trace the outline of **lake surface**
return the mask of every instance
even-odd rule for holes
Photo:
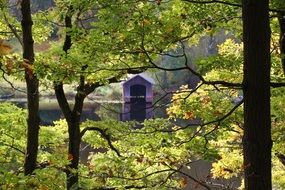
[[[86,101],[84,104],[81,120],[82,122],[88,119],[97,121],[101,119],[115,119],[124,121],[131,120],[143,121],[144,119],[151,118],[159,118],[166,117],[165,106],[161,107],[157,107],[150,104],[145,104],[142,102],[131,104],[127,103],[125,104],[120,101]],[[63,114],[58,104],[56,99],[44,99],[40,101],[40,113],[41,125],[53,125],[53,122],[60,119],[64,119]],[[11,102],[22,108],[27,108],[27,100],[24,98],[9,98],[5,99],[1,99],[0,102]],[[69,102],[72,108],[72,101]]]

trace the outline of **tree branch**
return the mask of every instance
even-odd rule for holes
[[[0,143],[0,144],[11,148],[25,155],[25,152],[16,147],[15,146],[4,143]]]
[[[107,129],[104,129],[104,130],[100,128],[96,127],[87,127],[83,129],[80,134],[81,138],[82,138],[87,131],[96,131],[100,133],[102,137],[106,140],[111,150],[115,151],[117,155],[117,156],[122,157],[118,150],[114,147],[111,140],[111,137],[108,133],[107,135],[107,131],[106,133]]]
[[[272,82],[270,84],[271,87],[276,88],[281,87],[285,87],[285,82],[276,83]]]
[[[60,84],[54,83],[54,88],[56,97],[58,101],[58,103],[64,115],[64,117],[68,120],[66,121],[71,121],[71,116],[72,112],[69,104],[66,98],[63,87],[63,83],[62,82],[58,83]]]
[[[12,82],[8,80],[5,76],[6,73],[7,75],[6,71],[2,68],[2,62],[0,65],[0,69],[2,72],[2,77],[4,80],[5,81],[10,85],[12,89],[23,93],[27,94],[27,92],[23,90],[19,89],[21,88],[16,88]]]
[[[181,0],[189,3],[200,4],[221,4],[235,7],[242,8],[242,5],[240,4],[233,3],[225,1],[217,0]],[[270,8],[269,7],[269,11],[272,12],[281,13],[285,13],[285,10]]]
[[[285,155],[284,155],[280,153],[275,153],[275,154],[281,163],[285,166]]]
[[[187,173],[186,173],[182,171],[181,172],[181,167],[179,170],[172,168],[170,169],[176,172],[184,175],[193,181],[197,183],[201,186],[207,189],[207,190],[211,190],[211,188],[207,185],[206,184],[206,183],[199,180],[198,180],[192,176]]]
[[[12,26],[9,22],[7,17],[5,13],[3,14],[4,20],[6,23],[8,27],[17,39],[23,48],[23,40],[19,35],[17,31],[14,27],[15,26]]]
[[[214,85],[221,85],[227,87],[234,87],[241,88],[244,86],[240,83],[232,83],[224,81],[218,81],[220,80],[214,81],[207,81],[201,74],[197,72],[188,65],[188,61],[183,42],[181,42],[183,51],[183,56],[185,60],[185,65],[184,67],[172,68],[168,68],[162,67],[156,64],[151,57],[148,52],[145,48],[144,43],[144,37],[142,36],[141,48],[142,48],[144,54],[146,55],[149,62],[153,67],[161,70],[168,71],[172,71],[187,70],[189,71],[196,76],[205,84],[212,85],[217,89],[218,88]],[[144,35],[143,33],[142,35]]]
[[[186,140],[179,143],[179,146],[183,144],[183,143],[187,143],[193,140],[203,129],[203,127],[208,125],[216,123],[216,124],[212,130],[204,135],[204,137],[206,141],[205,146],[207,145],[207,140],[206,136],[210,134],[214,131],[217,130],[221,122],[223,121],[231,115],[239,106],[243,104],[243,100],[237,104],[227,113],[223,116],[212,121],[207,122],[202,124],[197,123],[193,124],[189,124],[185,126],[175,130],[176,131],[185,129],[189,127],[190,126],[200,126],[199,130],[198,130],[193,134],[189,140]]]
[[[107,78],[108,83],[116,83],[122,81],[119,79],[127,73],[130,74],[137,74],[141,73],[147,69],[147,67],[141,67],[143,68],[137,67],[139,68],[131,68],[121,69],[119,74],[108,79]],[[104,84],[99,82],[95,82],[95,83],[86,84],[84,88],[84,92],[86,95],[86,96],[93,92],[96,88],[102,86],[106,84]]]
[[[225,1],[215,0],[201,0],[203,1],[199,0],[181,0],[189,3],[200,4],[219,4],[228,5],[241,8],[243,6],[240,4],[238,4]]]

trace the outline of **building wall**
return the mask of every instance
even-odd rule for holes
[[[131,79],[123,84],[123,98],[124,102],[130,102],[130,97],[131,99],[130,92],[130,87],[137,84],[144,85],[146,88],[146,98],[145,96],[146,102],[152,102],[153,100],[153,85],[149,82],[144,79],[138,75],[138,76],[135,77]]]

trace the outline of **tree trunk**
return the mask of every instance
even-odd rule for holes
[[[78,94],[77,92],[75,99],[75,103],[72,114],[72,118],[70,122],[68,122],[69,143],[68,152],[69,155],[71,159],[71,163],[68,167],[72,169],[78,169],[79,159],[79,153],[81,140],[80,129],[80,120],[82,112],[83,106],[83,104],[85,97]],[[67,189],[78,189],[78,173],[73,173],[69,171],[71,170],[67,170]]]
[[[83,107],[83,103],[86,96],[82,92],[84,89],[84,77],[80,77],[80,82],[75,99],[75,104],[72,110],[66,98],[63,88],[63,82],[55,82],[54,88],[57,100],[67,122],[68,126],[69,141],[68,146],[68,159],[70,160],[70,164],[67,166],[66,175],[67,179],[66,180],[66,186],[67,190],[74,189],[79,189],[78,179],[78,175],[79,153],[81,140],[80,129],[80,121]],[[63,47],[63,51],[65,52],[67,57],[68,51],[72,45],[71,37],[67,32],[65,39]],[[71,15],[68,13],[65,18],[65,24],[66,28],[71,28],[72,24]],[[72,11],[72,7],[70,7],[69,11]]]
[[[63,90],[63,84],[61,83],[54,86],[57,99],[57,100],[64,115],[68,124],[69,143],[68,146],[68,159],[70,160],[70,164],[67,167],[66,173],[67,177],[66,185],[67,189],[67,190],[72,189],[78,189],[78,175],[77,171],[72,171],[73,169],[77,170],[78,169],[79,159],[79,153],[81,140],[80,129],[80,120],[82,112],[83,107],[83,103],[86,96],[82,94],[80,90],[81,86],[79,84],[79,91],[76,95],[75,100],[75,104],[73,110],[71,110],[66,98],[65,94]]]
[[[285,76],[285,13],[281,12],[283,13],[278,13],[278,18],[280,30],[280,36],[279,43],[280,47],[281,59],[283,69],[283,73]]]
[[[30,4],[30,0],[22,0],[21,4],[22,20],[21,24],[23,33],[23,54],[24,62],[23,66],[25,67],[25,76],[27,88],[28,113],[28,118],[27,122],[28,126],[27,133],[27,146],[24,167],[24,171],[25,175],[33,174],[32,173],[36,167],[37,154],[38,150],[38,145],[39,123],[39,101],[38,82],[38,78],[34,75],[33,71],[32,66],[26,66],[29,65],[33,65],[34,59],[34,54],[33,43],[34,43],[32,35],[32,26],[33,24],[31,16]]]
[[[68,122],[69,146],[68,144],[68,155],[69,159],[71,162],[68,166],[66,173],[67,177],[67,181],[66,186],[67,184],[67,190],[74,189],[78,189],[79,185],[78,184],[78,174],[77,169],[78,171],[79,158],[80,140],[81,142],[80,133],[79,121],[76,121],[76,117],[74,121]],[[71,170],[75,169],[76,171],[74,172]]]
[[[81,116],[83,108],[84,101],[87,96],[91,93],[98,87],[102,85],[99,82],[95,83],[85,83],[85,78],[82,74],[79,79],[79,84],[77,88],[77,92],[75,98],[75,103],[73,109],[69,105],[64,92],[63,87],[63,81],[54,81],[54,88],[57,100],[60,107],[68,124],[69,143],[68,146],[68,156],[71,162],[67,167],[66,173],[67,177],[66,186],[67,190],[74,189],[79,189],[78,179],[78,175],[77,171],[71,172],[78,169],[79,159],[79,153],[81,140],[80,125]],[[70,6],[65,18],[65,25],[66,29],[72,29],[72,14],[74,11],[72,6]],[[72,40],[70,34],[67,32],[65,36],[65,42],[64,40],[63,50],[68,57],[68,51],[72,45]],[[110,82],[108,83],[119,82],[118,76],[113,76],[107,80]],[[137,74],[143,71],[130,69],[126,72],[133,74]],[[82,67],[82,72],[86,69],[88,65]]]
[[[243,149],[244,154],[245,186],[245,190],[272,190],[271,173],[271,154],[272,142],[271,138],[270,103],[270,32],[268,8],[269,4],[268,0],[243,0],[243,30],[244,52],[244,126]]]

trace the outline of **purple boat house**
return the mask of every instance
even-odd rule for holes
[[[142,121],[145,119],[149,119],[153,117],[152,105],[153,101],[153,90],[154,80],[146,75],[147,74],[141,73],[143,74],[134,75],[132,76],[127,80],[122,83],[123,91],[123,102],[124,100],[123,108],[123,112],[121,116],[121,120],[124,121],[133,120]]]

